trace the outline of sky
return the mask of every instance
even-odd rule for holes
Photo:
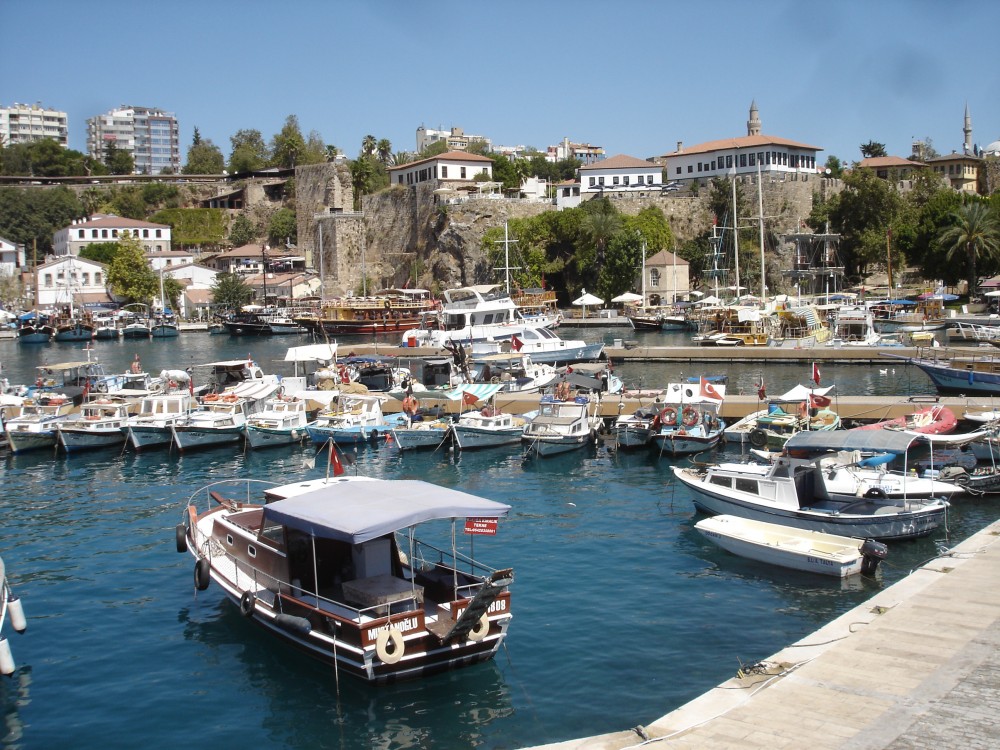
[[[834,154],[845,164],[860,159],[860,143],[882,142],[890,155],[909,156],[912,141],[929,139],[940,154],[962,149],[964,110],[970,107],[974,142],[982,146],[1000,138],[1000,45],[995,44],[996,6],[982,0],[724,0],[670,1],[512,0],[442,4],[384,0],[175,0],[157,3],[141,0],[0,0],[0,104],[33,103],[69,113],[70,147],[86,151],[86,119],[124,105],[155,107],[174,113],[180,124],[182,162],[196,128],[229,156],[231,136],[241,129],[257,129],[268,142],[294,113],[304,136],[313,131],[353,159],[367,134],[391,140],[394,151],[414,151],[416,128],[460,128],[500,145],[525,145],[542,150],[564,139],[602,146],[608,153],[647,158],[706,141],[745,135],[750,103],[756,100],[764,133],[820,147],[819,162]]]

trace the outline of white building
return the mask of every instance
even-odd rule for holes
[[[68,255],[40,265],[35,269],[35,306],[44,309],[54,309],[66,307],[80,308],[88,303],[105,303],[113,301],[106,287],[106,269],[104,264]]]
[[[183,318],[191,319],[207,317],[212,301],[212,295],[211,290],[214,285],[219,272],[206,266],[190,262],[186,264],[168,266],[163,267],[163,278],[172,278],[180,283],[184,288],[179,300],[180,310],[174,311]]]
[[[187,251],[171,250],[169,251],[156,251],[147,253],[146,258],[151,268],[155,271],[181,266],[185,266],[194,263],[194,255]]]
[[[175,114],[156,109],[124,105],[120,108],[87,120],[87,147],[91,156],[97,159],[104,159],[106,143],[113,142],[118,149],[128,151],[133,157],[135,164],[134,174],[157,175],[168,169],[179,174],[181,166],[179,139],[179,126]]]
[[[568,159],[577,159],[584,164],[591,164],[604,158],[605,152],[603,147],[590,144],[575,143],[564,137],[561,143],[547,147],[546,158],[548,162],[556,162]]]
[[[459,151],[451,151],[433,157],[395,167],[389,167],[390,184],[395,185],[413,185],[430,180],[438,180],[452,182],[473,182],[475,177],[485,173],[488,180],[492,180],[492,161],[486,157]]]
[[[783,180],[790,174],[794,179],[801,175],[806,177],[820,173],[824,168],[817,166],[817,154],[822,148],[779,137],[760,134],[761,125],[755,101],[751,105],[746,136],[724,139],[702,143],[692,147],[684,147],[683,142],[677,142],[677,151],[664,155],[661,159],[665,165],[668,181],[681,180],[708,179],[743,174],[755,174],[758,170],[771,177]]]
[[[601,161],[579,167],[581,194],[591,194],[609,190],[659,190],[662,186],[662,169],[660,165],[625,155],[617,155]]]
[[[23,267],[25,262],[23,248],[0,236],[0,276],[13,276]]]
[[[57,256],[73,255],[78,256],[82,248],[92,243],[116,242],[126,231],[140,241],[147,253],[171,251],[171,226],[124,218],[112,215],[96,214],[88,219],[75,221],[69,226],[59,230],[53,235],[53,254]]]
[[[579,180],[566,180],[555,184],[555,201],[556,205],[559,210],[578,207],[581,202],[581,185]]]
[[[459,127],[453,127],[449,130],[438,130],[427,128],[421,124],[416,130],[416,150],[418,154],[428,147],[440,141],[446,141],[449,151],[457,150],[461,151],[467,149],[470,144],[474,142],[485,143],[488,147],[492,144],[489,138],[479,135],[465,134],[463,129]]]
[[[64,148],[68,146],[68,118],[66,113],[49,108],[44,108],[39,104],[29,105],[16,103],[8,107],[0,107],[0,142],[8,146],[46,139],[54,140]]]

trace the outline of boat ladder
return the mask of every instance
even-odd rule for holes
[[[501,592],[513,582],[513,570],[509,568],[495,571],[489,576],[465,609],[457,621],[450,620],[453,624],[444,636],[438,636],[442,644],[455,640],[466,637],[477,624]]]

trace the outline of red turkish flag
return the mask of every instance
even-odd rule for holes
[[[469,392],[463,392],[462,401],[464,406],[472,406],[479,400],[473,393]]]
[[[721,401],[722,397],[710,382],[701,376],[700,381],[701,396],[719,400]]]
[[[516,351],[520,351],[523,346],[523,342],[514,334],[511,338],[511,344],[512,348]]]
[[[813,361],[812,368],[812,379],[818,387],[820,385],[821,379],[820,371],[817,364]]]
[[[822,408],[830,406],[832,402],[830,398],[822,395],[810,394],[810,406],[816,408]]]
[[[330,456],[329,461],[331,468],[332,466],[334,476],[341,476],[345,471],[334,443],[331,440],[330,445]]]

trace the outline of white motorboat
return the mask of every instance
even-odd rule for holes
[[[119,446],[125,442],[130,414],[138,404],[116,396],[101,395],[82,404],[79,416],[58,422],[56,426],[60,445],[68,454],[86,450]]]
[[[500,290],[499,285],[480,285],[447,290],[443,293],[445,300],[440,310],[423,314],[421,327],[403,332],[402,346],[441,347],[453,343],[461,344],[488,341],[510,341],[513,336],[520,336],[527,330],[550,327],[558,322],[558,317],[545,315],[534,317],[530,320],[524,318],[511,298]]]
[[[537,393],[555,382],[559,373],[553,365],[535,362],[532,357],[521,352],[513,352],[485,355],[474,359],[472,370],[472,380],[476,383],[500,385],[499,391],[508,394],[518,394]]]
[[[535,455],[544,457],[575,450],[596,442],[598,429],[602,421],[596,414],[598,402],[585,396],[577,396],[564,400],[554,395],[545,395],[541,399],[537,415],[525,426],[521,439],[526,448],[526,457]]]
[[[658,402],[638,407],[632,414],[622,414],[616,419],[613,428],[618,447],[626,449],[644,447],[648,446],[654,433],[658,428],[660,423],[659,416],[664,406]]]
[[[873,575],[882,559],[887,556],[887,547],[878,542],[794,528],[785,525],[754,520],[731,515],[719,515],[699,520],[694,527],[709,540],[733,554],[776,566],[841,578],[861,573]]]
[[[337,402],[332,409],[320,412],[316,419],[306,425],[307,432],[313,443],[324,444],[331,440],[338,444],[375,441],[386,436],[395,424],[387,424],[380,405],[388,398],[383,394],[359,394],[342,392]]]
[[[205,590],[213,580],[246,618],[332,667],[331,680],[344,673],[373,684],[418,677],[487,660],[494,656],[504,640],[511,618],[512,569],[494,570],[472,558],[472,538],[460,549],[461,530],[479,537],[494,535],[511,506],[417,480],[386,480],[338,476],[278,486],[248,480],[221,482],[203,488],[188,500],[176,532],[177,552],[189,551],[196,559],[194,575],[196,589]],[[489,540],[476,539],[475,551],[480,553]],[[246,502],[263,489],[261,504]]]
[[[127,425],[127,442],[134,450],[139,451],[149,448],[169,446],[173,439],[172,425],[185,419],[191,410],[198,408],[198,403],[187,387],[165,393],[149,395],[142,398],[136,412],[129,419]]]
[[[449,400],[461,401],[463,407],[471,407],[460,415],[456,421],[451,424],[451,434],[457,447],[461,450],[504,446],[520,443],[525,425],[530,421],[524,417],[504,412],[496,405],[496,394],[504,392],[502,383],[464,385],[445,395]],[[480,408],[476,408],[479,403],[484,405]]]
[[[25,632],[27,624],[22,602],[14,593],[6,577],[6,571],[4,561],[0,557],[0,674],[8,676],[16,672],[16,665],[7,639],[2,633],[4,624],[9,621],[12,628],[19,633]]]
[[[246,424],[246,439],[251,448],[257,449],[291,444],[302,441],[308,437],[306,426],[308,422],[307,405],[305,401],[290,398],[282,395],[265,400],[262,409],[249,417]]]
[[[877,493],[864,497],[831,494],[826,490],[820,467],[815,465],[791,465],[787,458],[780,458],[769,467],[753,464],[726,463],[704,467],[671,467],[677,479],[695,492],[694,504],[708,514],[726,514],[787,525],[797,528],[864,538],[883,539],[906,539],[927,535],[943,523],[948,505],[944,499],[905,499],[887,498]]]
[[[191,411],[185,419],[171,423],[171,429],[174,443],[181,452],[212,447],[237,442],[243,438],[248,417],[249,401],[230,393],[225,395],[211,394],[202,397],[200,408]]]
[[[719,416],[719,411],[724,400],[726,386],[721,383],[712,383],[702,377],[698,383],[671,383],[664,392],[663,405],[657,416],[656,425],[657,429],[653,429],[651,439],[660,452],[672,455],[685,455],[699,452],[715,446],[721,440],[726,424]]]
[[[873,312],[868,308],[863,306],[842,306],[835,313],[832,328],[832,336],[826,345],[833,347],[877,346],[883,336],[875,329]]]
[[[595,342],[589,343],[579,339],[571,340],[563,339],[546,327],[527,328],[522,332],[514,335],[508,340],[473,343],[472,360],[478,362],[496,353],[511,353],[529,355],[532,362],[556,365],[599,360],[604,352],[604,342]]]
[[[402,451],[421,449],[437,449],[449,439],[452,422],[447,418],[425,419],[418,416],[398,424],[391,429],[391,434],[396,445]]]
[[[61,393],[51,392],[36,392],[35,397],[23,399],[17,416],[4,421],[4,429],[10,451],[16,454],[46,448],[52,448],[58,444],[57,426],[59,422],[69,418],[79,410],[79,404]]]

